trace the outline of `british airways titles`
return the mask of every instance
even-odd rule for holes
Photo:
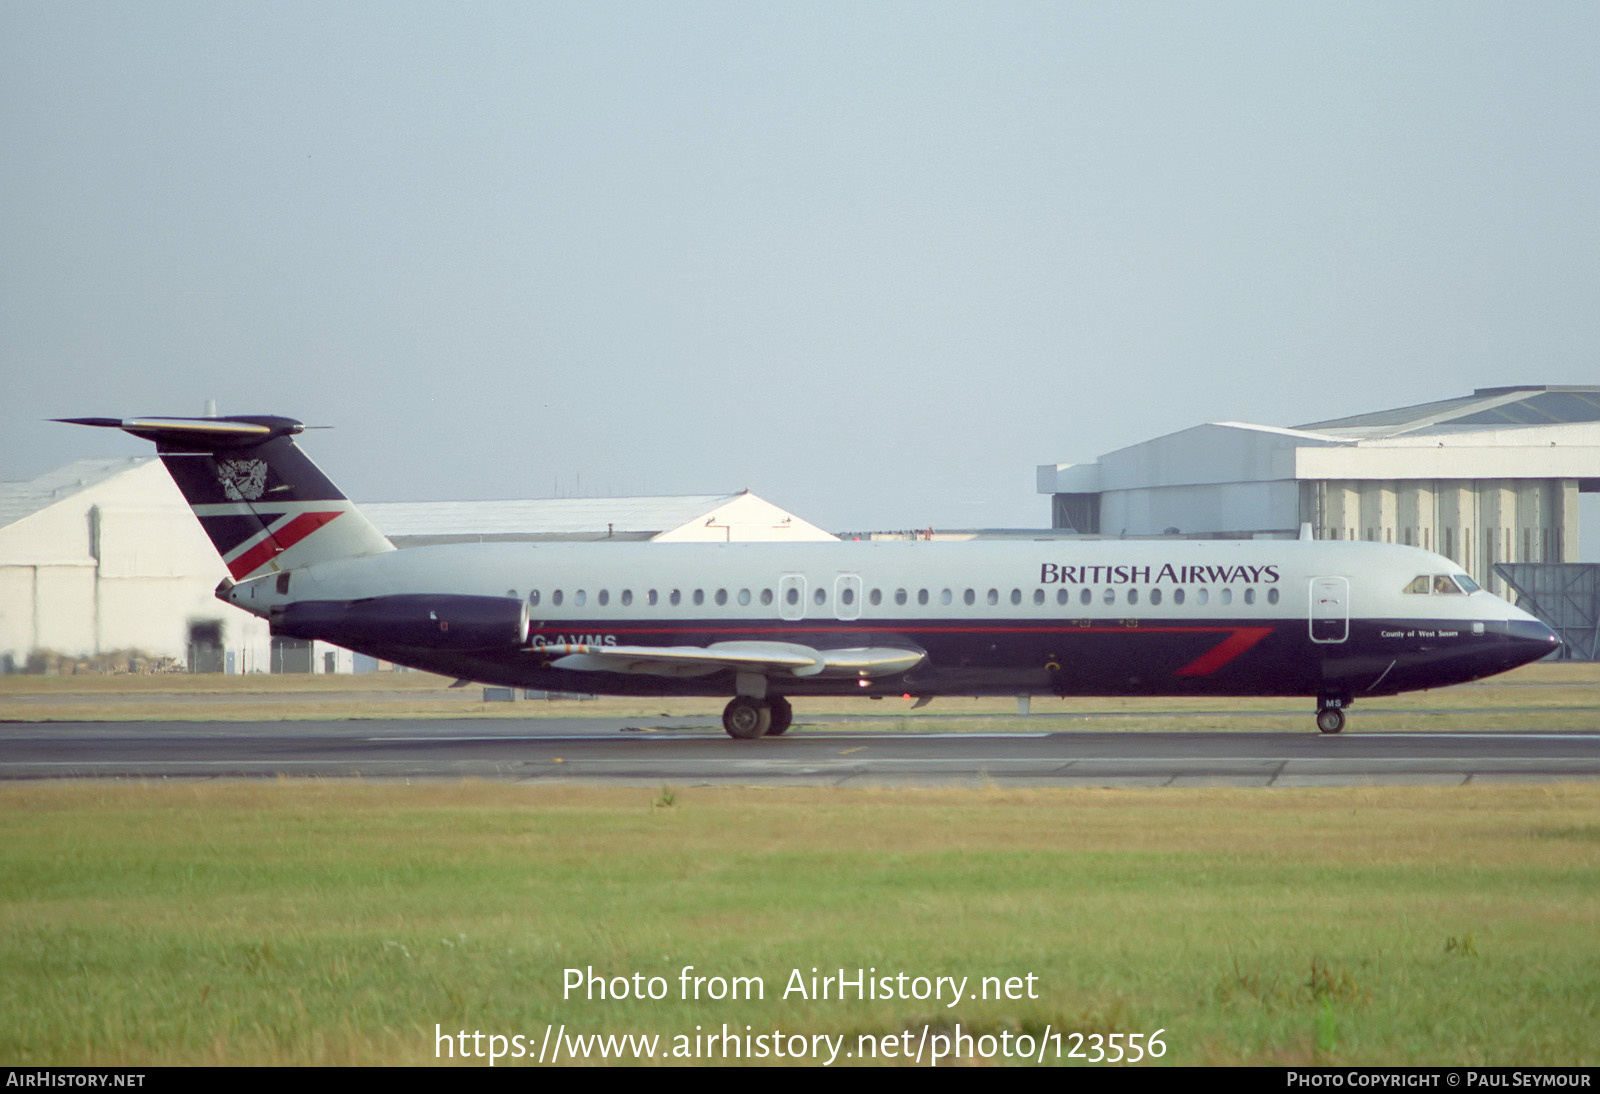
[[[1280,580],[1277,565],[1252,566],[1248,565],[1174,565],[1167,563],[1159,567],[1131,565],[1068,565],[1045,562],[1041,564],[1040,579],[1041,584],[1222,584],[1244,583],[1255,584],[1272,584]]]

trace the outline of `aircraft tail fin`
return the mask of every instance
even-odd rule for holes
[[[119,429],[155,443],[158,454],[236,581],[332,559],[371,555],[395,548],[295,444],[292,437],[305,428],[300,421],[276,416],[229,416],[208,418],[57,419],[67,423]]]

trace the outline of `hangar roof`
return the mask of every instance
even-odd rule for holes
[[[0,482],[0,527],[15,523],[61,500],[122,473],[152,462],[155,457],[128,457],[124,458],[79,460],[43,474],[34,479],[20,482]]]
[[[605,538],[608,525],[615,539],[645,539],[703,516],[739,495],[715,495],[536,499],[489,501],[363,503],[361,508],[381,531],[393,540],[441,536],[519,536],[566,537],[586,539]]]
[[[837,538],[745,490],[736,494],[419,503],[365,503],[361,508],[381,531],[400,547],[459,541],[606,540],[821,540]]]
[[[475,501],[358,503],[375,525],[399,546],[478,540],[722,540],[828,540],[834,536],[750,492],[648,497],[575,498]],[[5,528],[66,499],[123,474],[158,463],[156,456],[79,460],[24,482],[0,482],[0,528]],[[184,506],[181,497],[165,474],[160,475],[175,510]]]
[[[1204,485],[1347,479],[1576,479],[1582,491],[1600,490],[1600,386],[1525,385],[1479,389],[1469,396],[1312,423],[1291,429],[1236,422],[1206,423],[1119,449],[1089,463],[1039,465],[1037,481],[1039,493],[1090,493]]]
[[[1407,435],[1430,435],[1465,432],[1476,429],[1596,422],[1600,420],[1600,386],[1529,386],[1478,388],[1474,395],[1302,425],[1299,429],[1350,439],[1372,439]]]

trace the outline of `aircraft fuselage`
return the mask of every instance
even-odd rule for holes
[[[428,547],[324,563],[235,585],[226,599],[273,620],[280,632],[322,637],[388,661],[498,684],[606,694],[728,695],[735,688],[736,667],[687,676],[559,665],[577,647],[713,647],[720,643],[781,643],[822,650],[866,647],[922,652],[915,667],[887,675],[783,675],[770,683],[781,694],[1304,695],[1343,705],[1354,699],[1474,680],[1549,654],[1555,643],[1543,624],[1485,591],[1434,593],[1435,579],[1461,573],[1448,559],[1414,548],[1356,542],[1088,541],[744,544],[471,544]],[[403,630],[390,618],[350,618],[352,604],[441,595],[505,610],[505,637],[452,647],[447,631]],[[1424,575],[1428,592],[1404,592]],[[465,620],[470,602],[455,601]]]

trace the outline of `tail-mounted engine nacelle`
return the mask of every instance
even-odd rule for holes
[[[318,639],[353,648],[375,645],[465,651],[525,646],[529,630],[528,607],[522,600],[499,597],[418,594],[374,597],[351,601],[301,601],[273,607],[269,617],[273,635]]]

